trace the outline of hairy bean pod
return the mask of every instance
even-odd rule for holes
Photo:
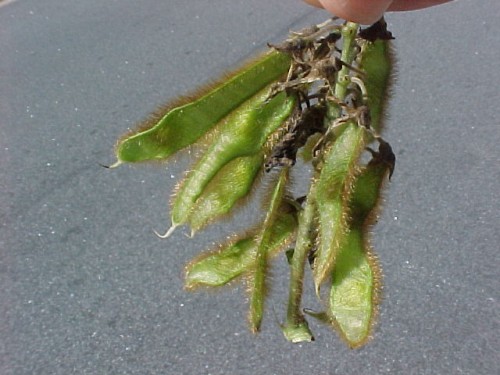
[[[255,155],[260,152],[268,137],[290,114],[296,104],[295,96],[288,96],[283,92],[268,101],[269,88],[268,86],[235,110],[219,125],[219,129],[208,149],[182,183],[175,195],[171,212],[172,228],[187,222],[197,200],[202,194],[208,184],[220,170],[229,162],[239,157]]]
[[[313,276],[317,293],[319,293],[320,285],[331,272],[340,246],[345,239],[347,232],[348,208],[349,197],[352,191],[352,182],[358,168],[357,163],[366,143],[366,133],[364,129],[356,125],[353,121],[349,121],[344,130],[337,138],[324,157],[324,163],[317,181],[316,196],[317,207],[319,223],[318,248],[315,255]]]
[[[394,169],[395,157],[390,146],[381,136],[383,115],[391,81],[392,54],[389,40],[393,38],[383,19],[369,27],[362,29],[355,23],[331,20],[291,35],[284,43],[269,46],[275,48],[227,77],[163,108],[143,123],[139,130],[122,138],[115,149],[118,160],[112,167],[124,162],[163,160],[192,144],[200,155],[174,193],[171,208],[171,228],[162,237],[167,237],[179,225],[189,224],[192,234],[234,210],[261,180],[270,177],[263,218],[259,225],[191,261],[185,268],[185,285],[187,289],[223,286],[243,276],[248,288],[250,330],[258,332],[263,318],[270,258],[294,241],[286,253],[290,272],[287,313],[281,328],[286,339],[292,342],[315,340],[304,315],[308,314],[333,327],[352,349],[361,346],[369,339],[377,313],[381,283],[381,270],[369,242],[369,232],[378,212],[383,185]],[[295,165],[298,151],[313,170],[307,196],[290,197],[288,190],[290,168]],[[317,296],[324,309],[319,312],[301,308],[307,262],[312,266],[312,276]],[[366,149],[372,154],[372,160],[365,165],[361,156]],[[378,152],[366,146],[378,141]]]
[[[190,215],[187,223],[191,228],[191,236],[212,221],[230,212],[236,203],[242,198],[248,195],[252,188],[259,172],[262,168],[265,153],[261,152],[250,156],[239,157],[229,162],[221,168],[204,189],[203,192],[196,201],[193,207],[194,214]]]
[[[392,74],[393,56],[390,40],[382,39],[376,39],[372,41],[368,40],[359,40],[361,47],[361,51],[358,56],[358,62],[360,70],[364,72],[365,75],[362,79],[366,88],[367,94],[367,104],[370,110],[370,114],[371,118],[370,125],[375,132],[380,133],[383,127],[383,115],[389,94]]]
[[[220,246],[217,250],[208,252],[193,260],[187,265],[185,273],[185,285],[187,289],[193,289],[200,286],[206,286],[215,287],[222,286],[237,278],[243,274],[252,270],[255,266],[257,247],[256,238],[261,228],[257,228],[249,232]],[[273,224],[271,228],[271,234],[267,249],[268,256],[272,256],[285,247],[293,238],[297,225],[296,213],[292,206],[288,209],[282,211]]]
[[[369,338],[377,312],[381,283],[381,272],[376,258],[373,254],[369,239],[369,231],[377,216],[381,191],[392,166],[382,158],[376,157],[363,170],[356,179],[350,203],[351,218],[349,222],[349,233],[339,250],[332,276],[328,310],[328,315],[340,334],[352,348],[362,346]]]
[[[160,109],[141,125],[136,133],[125,135],[118,143],[115,150],[118,161],[115,165],[125,162],[137,162],[164,159],[195,142],[228,114],[234,110],[260,90],[286,73],[290,65],[290,56],[273,50],[256,58],[231,74],[223,77],[219,80],[200,89],[194,93],[175,101]]]

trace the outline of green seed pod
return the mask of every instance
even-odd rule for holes
[[[165,236],[169,234],[175,227],[188,221],[197,200],[203,193],[208,184],[225,165],[236,158],[254,155],[260,152],[268,136],[289,116],[296,104],[295,96],[288,96],[283,92],[268,101],[269,87],[261,91],[227,116],[224,121],[220,124],[212,142],[204,154],[181,184],[175,195],[172,207],[172,227]]]
[[[377,133],[381,133],[383,126],[383,115],[390,89],[393,60],[394,60],[390,40],[387,38],[379,39],[385,34],[379,33],[372,38],[366,39],[358,38],[358,42],[361,47],[361,51],[358,56],[359,69],[365,73],[365,77],[362,77],[367,93],[367,104],[370,109],[371,122],[369,126]],[[380,26],[385,28],[385,23]]]
[[[377,313],[381,283],[381,270],[369,242],[369,232],[377,214],[382,187],[394,169],[395,157],[389,145],[381,137],[383,114],[391,79],[392,56],[389,41],[392,37],[383,20],[368,28],[359,31],[359,25],[349,22],[339,25],[330,20],[307,31],[295,33],[284,43],[220,81],[197,91],[192,97],[183,98],[160,110],[135,133],[122,138],[116,147],[117,163],[162,160],[193,144],[201,155],[174,193],[171,214],[172,226],[163,237],[167,236],[179,225],[188,224],[194,233],[216,219],[228,214],[247,197],[267,170],[282,168],[272,183],[266,203],[264,220],[256,227],[191,261],[186,268],[186,288],[220,287],[244,275],[249,291],[249,322],[254,333],[260,329],[269,279],[267,274],[270,257],[282,250],[295,238],[292,250],[287,251],[290,279],[286,319],[281,329],[290,342],[314,341],[304,314],[306,313],[332,326],[352,348],[361,346],[369,339]],[[315,170],[307,198],[288,199],[286,189],[290,169],[294,164],[299,150]],[[309,260],[317,295],[326,308],[318,313],[302,308],[305,266]],[[373,158],[366,166],[359,160],[364,150],[371,151]],[[378,153],[367,147],[368,142],[379,142]],[[321,109],[315,117],[306,116],[315,109]]]
[[[319,225],[318,248],[315,255],[313,274],[316,290],[318,294],[321,283],[329,276],[334,265],[336,256],[347,232],[348,206],[349,198],[352,191],[352,182],[358,170],[357,163],[366,143],[366,132],[363,128],[356,125],[353,121],[349,121],[345,129],[338,137],[330,148],[325,152],[324,163],[317,181],[316,198],[318,213]]]
[[[117,166],[123,162],[136,162],[165,159],[176,152],[194,143],[228,114],[254,95],[263,88],[283,75],[288,71],[290,64],[290,56],[273,50],[244,65],[229,75],[223,77],[215,83],[203,87],[192,94],[177,100],[161,108],[142,124],[139,125],[139,130],[122,138],[116,146]]]
[[[251,156],[239,157],[229,162],[219,170],[212,180],[207,185],[193,207],[194,214],[190,215],[188,222],[192,231],[191,236],[213,220],[230,212],[230,211],[238,200],[248,195],[260,170],[262,169],[264,158],[264,153],[262,152]]]
[[[255,241],[257,246],[256,250],[254,268],[251,273],[248,282],[248,286],[250,297],[249,321],[252,332],[258,332],[263,316],[264,302],[266,291],[266,282],[265,278],[268,262],[268,258],[269,250],[273,242],[274,228],[275,224],[279,219],[280,215],[289,208],[289,204],[285,201],[287,192],[286,188],[289,178],[289,168],[285,167],[281,171],[272,193],[267,204],[267,213],[260,232]]]
[[[253,237],[249,235],[236,241],[231,241],[228,243],[220,245],[220,249],[201,254],[201,256],[192,260],[186,267],[186,276],[185,287],[188,289],[194,289],[200,286],[206,286],[217,287],[225,285],[242,274],[253,262],[255,245]]]
[[[382,189],[387,176],[392,168],[391,159],[387,160],[383,154],[378,154],[360,174],[356,179],[350,203],[351,219],[349,223],[349,232],[346,239],[340,248],[332,275],[332,282],[327,313],[333,324],[351,348],[358,347],[364,344],[369,338],[377,312],[381,283],[381,271],[376,258],[373,254],[368,233],[376,218]]]
[[[215,287],[222,286],[245,273],[254,269],[257,249],[256,238],[260,228],[256,228],[246,234],[221,245],[217,250],[208,252],[193,260],[186,266],[186,278],[185,285],[187,289],[193,289],[200,286],[208,286]],[[272,256],[282,249],[293,239],[297,224],[296,213],[291,206],[289,209],[282,211],[273,225],[271,231],[270,241],[267,248],[268,256]]]
[[[380,281],[379,266],[369,247],[365,242],[361,228],[352,228],[339,252],[332,277],[332,285],[330,291],[328,314],[335,327],[351,348],[362,346],[368,340],[376,313],[379,299]]]

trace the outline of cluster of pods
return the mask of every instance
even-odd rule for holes
[[[269,191],[263,203],[265,214],[258,225],[194,259],[186,266],[186,288],[193,289],[200,286],[219,287],[239,278],[247,282],[249,294],[249,323],[252,331],[258,331],[263,317],[268,265],[271,258],[282,252],[291,269],[287,313],[281,328],[286,338],[293,342],[310,341],[314,339],[304,316],[309,315],[334,327],[350,347],[360,347],[370,336],[376,314],[380,291],[380,269],[369,242],[369,231],[376,218],[383,185],[393,172],[395,159],[390,146],[381,136],[383,113],[391,76],[391,36],[383,19],[365,30],[355,23],[332,20],[291,34],[283,43],[269,46],[269,51],[222,79],[161,108],[141,125],[138,130],[121,138],[116,146],[117,164],[167,159],[185,148],[198,147],[200,156],[174,193],[171,209],[172,227],[160,237],[168,237],[177,226],[188,225],[193,234],[218,219],[228,214],[263,180],[268,180]],[[300,165],[313,171],[307,196],[295,197],[289,192],[290,172],[299,154],[306,162]],[[301,307],[304,276],[307,268],[311,269],[315,289],[324,311],[316,312]]]

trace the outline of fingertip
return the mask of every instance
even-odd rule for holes
[[[367,25],[372,24],[379,20],[391,4],[393,0],[375,0],[371,1],[361,0],[305,0],[310,4],[315,6],[320,5],[325,9],[334,15],[349,21]]]
[[[410,2],[403,0],[394,0],[392,4],[389,6],[388,10],[393,11],[407,11],[421,9],[442,4],[452,1],[453,0],[417,0]]]

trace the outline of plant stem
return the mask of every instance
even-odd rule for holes
[[[342,43],[342,47],[341,60],[346,64],[351,65],[356,55],[356,46],[355,39],[359,26],[357,23],[348,22],[341,28],[341,33],[343,38]],[[339,101],[343,101],[346,96],[347,88],[350,82],[349,75],[349,66],[343,65],[337,76],[335,87],[333,94]],[[329,103],[328,114],[328,123],[341,116],[341,110],[339,105],[331,103]]]
[[[266,287],[266,278],[265,280],[268,259],[267,255],[272,242],[273,228],[277,220],[286,192],[286,187],[289,176],[289,167],[285,167],[281,171],[269,203],[268,212],[262,227],[262,231],[258,237],[255,262],[255,268],[251,284],[250,297],[250,305],[249,320],[251,329],[254,333],[259,331],[263,315],[264,302]]]
[[[341,60],[345,63],[351,65],[354,60],[355,56],[355,39],[358,29],[359,25],[355,23],[348,22],[342,29],[343,43],[342,49]],[[335,87],[335,96],[340,100],[344,100],[345,98],[347,87],[350,82],[348,77],[349,73],[349,67],[344,65],[341,69],[338,75],[337,83]]]
[[[307,256],[313,245],[313,224],[315,207],[311,197],[314,197],[315,184],[312,184],[308,195],[308,199],[303,210],[299,216],[299,225],[296,245],[291,262],[291,273],[289,289],[289,294],[286,323],[282,328],[286,338],[293,342],[310,341],[314,339],[309,329],[301,310],[301,301],[303,288],[304,268]]]

